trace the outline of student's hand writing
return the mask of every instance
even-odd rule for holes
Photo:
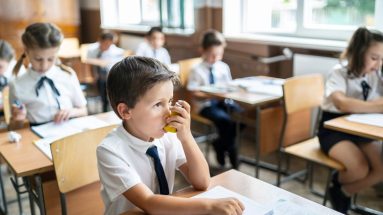
[[[16,105],[18,104],[12,104],[12,110],[11,108],[12,115],[12,119],[18,121],[24,121],[26,118],[26,109],[24,104]]]
[[[54,117],[53,121],[56,123],[60,123],[69,119],[70,117],[70,115],[71,111],[69,110],[59,110]]]
[[[191,133],[190,130],[190,106],[186,101],[180,100],[176,102],[178,105],[173,106],[169,109],[173,112],[179,113],[176,115],[172,115],[167,118],[166,121],[167,124],[177,129],[177,136],[178,138],[181,142],[187,138],[190,138]]]
[[[245,208],[244,206],[238,199],[234,198],[222,198],[224,199],[220,199],[210,200],[213,201],[212,204],[211,210],[209,214],[230,215],[241,215],[243,212]]]

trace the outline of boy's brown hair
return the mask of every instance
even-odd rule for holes
[[[122,103],[126,104],[130,108],[134,108],[140,98],[144,96],[147,91],[157,84],[166,81],[172,81],[174,85],[178,85],[179,81],[177,74],[169,70],[167,66],[155,59],[151,58],[136,56],[130,56],[115,64],[111,69],[108,75],[107,82],[107,92],[110,103],[115,113],[120,117],[117,110],[118,104]]]
[[[210,47],[217,46],[221,46],[221,45],[225,47],[226,46],[226,42],[224,36],[219,32],[215,30],[209,30],[205,32],[202,38],[201,43],[202,48],[205,50],[209,49]]]

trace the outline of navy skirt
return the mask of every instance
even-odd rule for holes
[[[343,116],[348,114],[333,113],[324,111],[323,113],[318,132],[318,136],[320,144],[322,151],[328,155],[329,152],[332,147],[336,144],[341,141],[346,140],[353,142],[355,144],[368,143],[374,141],[371,139],[362,137],[337,131],[330,129],[324,128],[324,122],[335,118]]]

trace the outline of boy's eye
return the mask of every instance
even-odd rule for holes
[[[153,106],[157,107],[160,107],[161,105],[160,101],[159,103],[157,103]]]

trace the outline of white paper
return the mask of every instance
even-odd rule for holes
[[[66,136],[86,130],[91,129],[93,129],[110,125],[110,123],[105,122],[99,119],[94,116],[87,116],[85,117],[75,118],[65,122],[58,124],[52,122],[37,126],[32,126],[31,129],[38,135],[43,138],[49,137]]]
[[[33,142],[39,150],[51,160],[52,160],[52,156],[50,146],[50,144],[59,139],[63,137],[62,136],[60,137],[50,137],[41,139],[34,141]]]
[[[297,203],[287,200],[283,199],[279,199],[272,205],[272,209],[271,214],[274,215],[320,215],[320,213],[316,212],[311,209],[297,204]]]
[[[376,126],[383,127],[383,114],[353,114],[345,118],[350,121],[355,122],[371,125]]]
[[[242,195],[227,189],[221,186],[217,186],[209,190],[198,195],[191,197],[194,198],[207,198],[214,199],[232,197],[236,198],[244,204],[245,208],[244,212],[243,210],[243,215],[271,215],[273,214],[271,210],[252,200]]]
[[[283,79],[272,78],[262,77],[247,77],[245,78],[241,78],[233,80],[230,84],[231,85],[239,87],[244,89],[251,93],[256,93],[272,95],[278,96],[282,96],[283,95],[282,84],[283,86],[285,80]]]

